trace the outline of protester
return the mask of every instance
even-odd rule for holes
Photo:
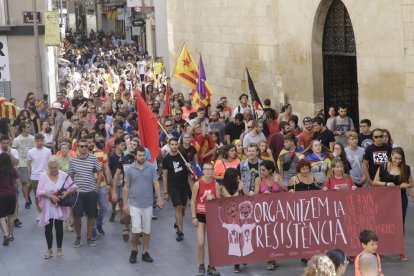
[[[217,182],[213,179],[213,165],[210,163],[205,163],[203,166],[203,175],[199,181],[195,182],[192,191],[191,203],[192,223],[196,228],[197,239],[197,243],[199,267],[198,274],[203,276],[206,272],[204,262],[205,256],[204,251],[205,243],[206,235],[205,237],[206,223],[206,208],[205,206],[206,202],[215,198],[220,197],[219,190],[219,186]],[[215,267],[208,265],[207,271],[208,275],[220,275],[220,272],[216,271]]]
[[[183,160],[178,150],[178,141],[175,137],[169,138],[168,144],[171,152],[165,156],[162,163],[164,191],[164,199],[168,200],[168,196],[170,196],[173,205],[175,209],[175,225],[177,229],[176,238],[177,242],[184,240],[183,227],[183,217],[187,203],[189,190],[188,177],[188,172],[191,171],[191,165]]]
[[[221,153],[222,158],[216,161],[214,165],[214,171],[213,178],[221,183],[222,180],[224,176],[225,172],[228,168],[237,168],[240,162],[240,160],[236,158],[236,146],[232,145],[227,145],[221,150],[222,154]]]
[[[313,140],[309,149],[305,151],[306,159],[311,162],[311,172],[314,176],[319,186],[322,187],[323,183],[324,183],[326,178],[330,171],[331,164],[331,160],[328,156],[328,152],[322,146],[320,142],[316,140]]]
[[[63,256],[62,246],[63,238],[63,222],[69,218],[70,214],[70,208],[68,207],[59,206],[58,202],[77,190],[76,184],[74,184],[68,174],[60,170],[59,169],[59,162],[57,158],[52,156],[48,160],[47,165],[48,169],[40,175],[38,187],[36,195],[39,199],[39,204],[41,208],[41,213],[39,223],[40,226],[45,226],[45,233],[48,250],[44,255],[44,259],[49,259],[54,256],[52,251],[53,241],[53,226],[55,226],[57,247],[57,256]],[[57,193],[62,187],[67,190],[62,195],[58,195]]]
[[[280,153],[278,160],[278,165],[280,174],[286,186],[287,186],[289,181],[296,173],[295,169],[300,157],[303,150],[302,148],[296,147],[295,142],[295,137],[293,133],[288,133],[283,137],[284,143],[284,149]]]
[[[338,159],[334,159],[331,164],[332,176],[328,176],[325,181],[323,189],[324,191],[331,190],[335,190],[337,191],[345,189],[350,189],[354,190],[357,189],[352,179],[352,178],[345,174],[344,164],[342,160]]]
[[[14,215],[16,204],[16,186],[18,187],[20,183],[18,174],[12,163],[11,157],[7,153],[3,152],[0,155],[0,219],[0,227],[4,236],[3,241],[3,246],[8,246],[10,241],[14,241],[13,227],[14,229]]]
[[[388,186],[392,187],[396,186],[400,187],[401,193],[403,228],[404,229],[407,210],[408,206],[408,202],[407,189],[413,187],[414,183],[413,178],[411,174],[410,166],[406,165],[405,154],[402,148],[397,147],[392,150],[391,154],[391,158],[388,162],[381,165],[376,173],[374,180],[371,185],[378,186]],[[408,261],[404,254],[400,254],[399,259],[401,261]]]
[[[77,236],[73,246],[77,248],[81,246],[81,240],[82,218],[85,214],[87,217],[87,231],[86,235],[87,239],[87,245],[94,246],[97,244],[92,239],[92,233],[95,222],[95,217],[97,213],[97,209],[98,197],[97,193],[102,175],[101,171],[102,169],[97,158],[89,153],[87,140],[82,138],[79,142],[79,152],[77,156],[71,158],[69,165],[68,173],[76,184],[79,192],[79,197],[73,209],[75,224],[75,228]],[[95,172],[98,172],[96,179],[95,177]]]
[[[363,251],[356,257],[355,262],[355,276],[376,275],[383,276],[381,264],[381,260],[380,255],[376,253],[378,246],[378,236],[372,231],[368,230],[364,230],[359,233],[359,238]]]
[[[289,184],[288,186],[289,192],[301,191],[314,190],[318,190],[320,189],[317,182],[316,181],[315,177],[311,173],[311,165],[310,161],[303,159],[302,159],[297,163],[296,168],[297,175],[293,177],[289,180]]]
[[[308,261],[307,265],[304,270],[304,276],[329,276],[336,275],[336,272],[335,267],[333,263],[329,257],[325,255],[315,255]]]
[[[163,200],[161,196],[160,187],[158,180],[158,175],[155,166],[145,160],[145,148],[138,146],[131,154],[135,156],[135,163],[131,164],[125,174],[125,184],[123,194],[123,201],[125,204],[123,207],[123,211],[131,216],[132,234],[132,249],[129,260],[130,263],[136,263],[137,259],[139,234],[142,233],[143,239],[143,243],[142,260],[149,263],[154,262],[148,251],[151,228],[151,224],[153,208],[154,189],[157,197],[157,204],[161,209],[163,206]]]
[[[345,275],[346,269],[349,262],[347,259],[345,254],[343,250],[336,248],[332,249],[330,249],[330,250],[326,252],[326,254],[331,260],[335,267],[336,276],[341,276]]]

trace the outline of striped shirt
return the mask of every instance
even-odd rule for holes
[[[98,161],[97,157],[91,154],[90,154],[85,158],[81,158],[77,156],[71,158],[69,164],[69,168],[67,173],[72,176],[74,181],[78,188],[78,192],[90,192],[96,190],[96,181],[94,173],[102,170],[102,168]]]

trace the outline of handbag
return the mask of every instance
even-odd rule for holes
[[[69,175],[68,174],[61,188],[58,190],[57,195],[58,196],[60,200],[56,203],[60,206],[65,207],[73,207],[77,202],[79,196],[79,192],[77,191],[75,191],[65,197],[63,197],[63,193],[67,191],[73,184],[73,183],[66,188],[64,187],[66,182],[69,177]]]

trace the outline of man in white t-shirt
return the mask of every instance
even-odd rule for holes
[[[35,135],[35,147],[29,150],[27,156],[27,166],[28,174],[30,179],[30,183],[28,191],[28,196],[33,189],[35,196],[35,201],[38,211],[38,217],[36,218],[37,222],[40,218],[40,214],[41,210],[39,204],[39,202],[36,196],[37,188],[39,179],[41,174],[47,171],[48,167],[48,159],[52,154],[50,149],[44,147],[44,135],[40,133]]]
[[[35,142],[33,136],[29,134],[30,129],[30,125],[26,122],[22,121],[19,126],[21,134],[14,139],[12,144],[12,148],[16,149],[19,155],[19,162],[17,168],[20,180],[22,184],[22,190],[26,201],[25,208],[30,210],[31,200],[28,191],[29,181],[29,177],[27,171],[27,155],[29,150],[35,146]]]
[[[137,61],[137,65],[138,67],[141,80],[142,83],[144,80],[146,65],[146,60],[144,58],[140,58],[138,62]]]

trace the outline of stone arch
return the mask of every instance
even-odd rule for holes
[[[352,23],[347,10],[344,4],[341,0],[321,0],[314,19],[312,38],[312,57],[313,77],[314,103],[316,109],[324,108],[326,114],[329,106],[336,106],[341,103],[345,103],[348,107],[351,116],[357,125],[359,119],[358,100],[358,91],[355,37],[353,30]]]

